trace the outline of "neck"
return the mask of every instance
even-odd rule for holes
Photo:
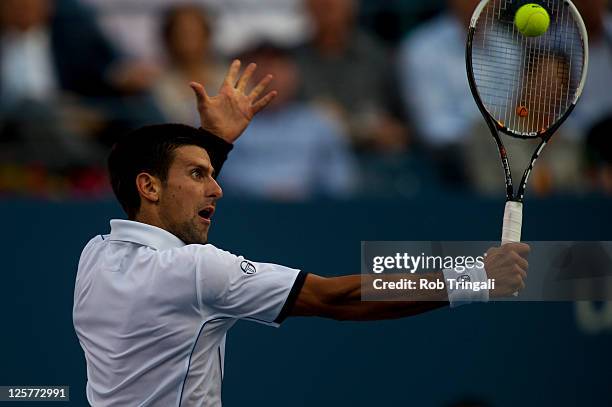
[[[315,38],[314,42],[315,46],[321,53],[335,55],[342,54],[345,50],[348,44],[350,35],[349,30],[325,30],[319,32]]]
[[[166,229],[164,224],[156,213],[151,213],[151,211],[147,211],[141,208],[141,209],[138,213],[132,220],[142,223],[150,225],[155,226],[162,229]]]
[[[206,68],[206,64],[201,60],[191,60],[189,61],[178,61],[174,64],[177,69],[183,72],[189,73],[198,72],[203,72]]]

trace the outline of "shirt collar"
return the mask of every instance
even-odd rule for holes
[[[114,219],[110,221],[111,231],[109,238],[112,241],[124,241],[136,243],[141,245],[148,246],[160,251],[186,246],[185,244],[176,236],[165,230],[155,226],[135,221]]]

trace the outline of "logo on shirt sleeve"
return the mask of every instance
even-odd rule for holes
[[[240,266],[244,274],[248,275],[252,275],[256,273],[256,268],[253,263],[245,260],[241,262]]]
[[[457,279],[458,282],[470,282],[471,280],[470,276],[466,274],[459,276]]]

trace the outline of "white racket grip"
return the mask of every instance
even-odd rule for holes
[[[522,217],[523,203],[512,201],[508,201],[505,207],[501,241],[502,245],[509,243],[521,242]],[[518,292],[516,292],[512,295],[517,298]]]
[[[504,244],[517,242],[521,242],[522,215],[523,209],[523,202],[508,201],[505,207],[501,243]]]

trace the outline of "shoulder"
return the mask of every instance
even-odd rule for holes
[[[101,250],[105,242],[109,235],[97,235],[89,240],[83,249],[79,258],[78,265],[78,270],[77,279],[81,274],[85,273],[94,265],[99,261]]]
[[[233,266],[242,259],[242,256],[238,256],[228,251],[218,248],[211,244],[207,244],[203,245],[199,244],[192,244],[179,249],[177,249],[189,256],[194,262],[196,269],[206,269],[208,272],[213,271],[220,271],[228,267],[232,267]]]
[[[88,250],[90,248],[96,244],[104,241],[107,239],[109,235],[104,235],[100,234],[93,237],[88,241],[83,250],[84,251]]]
[[[310,138],[315,139],[322,139],[328,141],[330,137],[333,138],[342,136],[343,130],[341,123],[325,106],[321,106],[314,104],[307,104],[305,103],[295,108],[297,109],[296,114],[299,115],[301,122],[305,124],[308,130],[305,134]]]
[[[326,124],[327,117],[324,113],[324,110],[313,104],[304,102],[295,103],[291,106],[290,111],[292,115],[298,118],[302,121],[309,122],[314,120],[315,124],[322,123]]]
[[[195,256],[232,256],[236,257],[235,255],[228,251],[217,247],[211,244],[189,244],[179,249],[191,254]]]
[[[88,255],[93,251],[108,238],[108,235],[97,235],[89,240],[84,247],[81,254],[81,259],[82,259]]]
[[[408,34],[404,39],[400,47],[402,54],[419,54],[425,52],[430,52],[433,50],[440,52],[439,47],[445,48],[452,44],[458,33],[459,26],[455,20],[451,15],[445,13],[430,20],[419,26]]]

